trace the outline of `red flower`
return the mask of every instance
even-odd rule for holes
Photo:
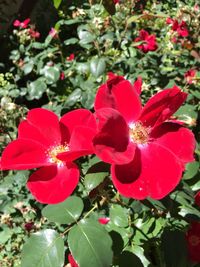
[[[27,28],[30,21],[30,18],[25,19],[24,21],[20,22],[19,20],[15,20],[13,23],[13,26],[23,28]]]
[[[10,143],[3,152],[1,161],[2,169],[24,170],[41,167],[41,168],[32,174],[28,180],[27,185],[32,194],[39,202],[44,203],[52,204],[60,202],[66,199],[73,191],[77,185],[79,180],[79,170],[76,164],[72,163],[72,161],[82,156],[93,153],[92,139],[95,134],[96,121],[93,115],[89,110],[80,109],[72,111],[64,115],[59,121],[57,116],[53,112],[40,108],[29,110],[26,120],[22,121],[18,128],[18,138]]]
[[[195,201],[196,205],[200,207],[200,190],[195,196]]]
[[[31,37],[36,39],[40,37],[40,33],[39,32],[34,30],[35,29],[30,28],[29,30],[29,34]]]
[[[192,222],[190,226],[190,229],[187,231],[186,236],[188,250],[188,254],[191,261],[196,262],[200,262],[200,223],[198,222]]]
[[[95,103],[96,116],[98,120],[98,132],[93,141],[96,154],[104,161],[112,164],[111,171],[112,179],[114,184],[120,193],[125,196],[137,199],[143,199],[150,196],[155,199],[161,199],[174,189],[180,180],[184,166],[188,162],[193,161],[193,154],[195,146],[195,140],[191,131],[185,128],[180,124],[169,120],[171,116],[181,105],[185,101],[187,94],[182,92],[179,88],[175,86],[170,89],[166,89],[153,96],[142,109],[136,87],[120,76],[113,76],[104,84],[99,89],[96,96]]]
[[[167,18],[166,22],[167,24],[171,24],[172,25],[171,28],[172,30],[177,32],[180,37],[187,37],[189,34],[186,22],[184,21],[180,21],[182,22],[178,23],[178,20],[170,18]]]
[[[113,0],[113,2],[115,5],[120,3],[120,0]]]
[[[73,61],[75,57],[75,55],[73,53],[69,55],[66,59],[68,61]]]
[[[72,255],[73,254],[68,254],[68,260],[71,265],[70,267],[79,267],[79,266],[74,259]]]
[[[194,83],[196,81],[194,79],[196,75],[196,70],[195,69],[191,69],[187,71],[184,75],[184,77],[187,83],[190,84]]]
[[[104,224],[104,225],[108,223],[110,220],[110,218],[106,217],[102,217],[98,219],[98,221],[100,224]]]
[[[143,43],[137,46],[137,47],[145,53],[147,53],[149,51],[153,51],[157,49],[156,36],[154,34],[150,35],[147,31],[144,30],[140,30],[139,34],[139,38],[138,36],[134,41],[134,42],[138,42],[143,41]]]

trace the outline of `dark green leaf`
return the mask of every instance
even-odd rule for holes
[[[42,211],[42,215],[52,222],[56,222],[62,224],[70,224],[77,221],[81,214],[83,210],[84,204],[83,206],[83,202],[80,197],[74,196],[72,196],[68,198],[63,202],[58,204],[52,205],[47,205]]]
[[[98,59],[100,58],[95,58],[91,60],[90,65],[90,69],[92,74],[97,78],[104,73],[106,66],[105,61],[106,60],[102,58]]]
[[[183,177],[185,180],[193,178],[198,172],[199,170],[199,162],[196,161],[194,162],[189,163],[186,165],[186,169]]]
[[[95,164],[88,170],[88,172],[85,176],[84,183],[87,190],[90,191],[97,187],[99,184],[103,182],[103,181],[109,174],[108,166],[102,162],[99,162]]]
[[[46,229],[36,233],[32,234],[25,244],[22,251],[22,258],[21,267],[63,267],[64,263],[64,244],[63,240],[60,236],[56,231],[50,229]]]
[[[84,219],[86,220],[82,220],[70,230],[68,237],[68,241],[69,247],[71,252],[78,264],[82,267],[110,267],[112,260],[112,251],[111,247],[112,245],[112,241],[109,235],[106,231],[104,227],[97,222],[89,219]]]
[[[128,219],[129,213],[127,209],[123,207],[122,207],[119,205],[112,205],[110,211],[110,218],[111,220],[116,226],[121,227],[127,227],[128,225]]]

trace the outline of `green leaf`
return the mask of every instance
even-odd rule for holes
[[[34,61],[30,60],[28,63],[24,64],[23,68],[22,66],[22,70],[23,70],[25,75],[29,74],[33,69],[34,65]]]
[[[95,36],[90,32],[88,27],[84,25],[80,25],[82,26],[79,26],[77,30],[78,36],[80,40],[80,44],[84,45],[90,43],[95,40]]]
[[[109,267],[111,264],[113,255],[111,245],[112,247],[112,241],[109,235],[106,231],[104,227],[97,222],[89,219],[82,220],[70,230],[68,237],[68,242],[70,250],[73,256],[79,265],[79,266],[84,267],[92,266],[99,267]]]
[[[104,163],[102,162],[98,162],[89,168],[88,173],[85,175],[84,182],[86,188],[89,192],[95,188],[101,183],[103,182],[103,181],[109,174],[108,166]],[[101,171],[104,170],[106,171]]]
[[[74,196],[72,196],[68,198],[63,202],[58,204],[52,205],[47,205],[42,211],[42,215],[52,222],[56,222],[62,224],[70,224],[77,221],[81,214],[83,210],[84,206],[83,202],[80,197]]]
[[[69,106],[73,106],[75,104],[79,101],[80,101],[82,93],[81,89],[79,88],[78,88],[74,90],[68,97],[65,103],[65,105]]]
[[[196,161],[194,162],[189,163],[186,165],[186,169],[183,177],[185,180],[193,178],[198,172],[199,170],[199,162]]]
[[[63,0],[53,0],[55,8],[58,9],[62,1]]]
[[[40,74],[44,75],[44,77],[45,77],[48,84],[52,84],[56,82],[56,80],[57,82],[60,76],[60,71],[58,67],[56,66],[45,66],[40,72]]]
[[[97,78],[104,73],[104,72],[106,68],[106,66],[105,59],[102,58],[98,59],[100,58],[95,58],[91,60],[90,65],[90,69],[92,74]]]
[[[70,38],[66,40],[65,39],[64,43],[66,46],[69,45],[75,44],[79,41],[78,40],[77,38]]]
[[[43,79],[41,78],[40,78],[36,80],[35,81],[30,83],[28,87],[28,94],[30,94],[26,97],[30,100],[36,99],[40,99],[45,91],[46,91],[47,87],[47,86]]]
[[[123,207],[122,207],[119,205],[112,205],[110,211],[110,218],[111,220],[116,226],[121,227],[127,227],[128,225],[128,219],[129,213],[127,209]]]
[[[25,244],[22,251],[22,258],[21,267],[63,267],[64,263],[64,242],[62,238],[60,236],[55,230],[47,229],[36,233],[32,234]]]

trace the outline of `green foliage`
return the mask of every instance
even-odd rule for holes
[[[82,170],[80,183],[73,195],[60,204],[43,206],[35,201],[28,192],[25,185],[30,173],[26,171],[8,172],[2,173],[0,181],[0,251],[0,266],[5,267],[61,267],[67,264],[67,256],[70,252],[81,267],[125,267],[130,266],[143,267],[183,267],[200,266],[188,260],[186,251],[185,234],[191,221],[200,219],[200,210],[194,203],[194,195],[200,188],[199,173],[200,141],[198,128],[200,104],[199,99],[200,74],[199,35],[200,21],[198,13],[194,9],[195,1],[143,1],[143,10],[136,1],[123,1],[119,4],[114,5],[113,1],[68,1],[54,0],[53,4],[58,11],[58,20],[54,27],[57,33],[53,36],[42,32],[39,39],[29,36],[27,29],[35,29],[33,25],[26,29],[15,28],[10,36],[8,61],[0,64],[0,124],[1,152],[8,143],[16,138],[17,126],[24,117],[28,109],[41,106],[53,110],[59,115],[79,107],[92,109],[97,88],[105,81],[108,72],[116,73],[134,82],[139,75],[143,78],[142,99],[144,103],[156,92],[176,85],[189,94],[186,102],[175,114],[172,119],[179,120],[193,131],[197,140],[195,161],[187,165],[181,182],[171,194],[162,200],[147,199],[143,201],[137,201],[119,196],[111,182],[109,165],[99,162],[97,158],[85,158],[77,162]],[[169,17],[183,19],[188,23],[189,37],[184,38],[179,42],[172,42],[173,32],[165,20]],[[134,41],[142,28],[157,36],[158,50],[144,53],[137,48],[142,42]],[[184,76],[189,69],[194,69],[198,72],[190,84]],[[105,225],[100,225],[97,220],[102,217],[107,217],[111,220]],[[69,57],[74,53],[74,59]]]

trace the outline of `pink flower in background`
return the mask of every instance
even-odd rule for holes
[[[96,124],[95,118],[90,111],[83,109],[78,109],[67,113],[59,120],[56,114],[48,110],[40,108],[36,108],[29,111],[26,119],[19,124],[18,131],[18,138],[8,144],[8,146],[3,150],[1,163],[3,170],[23,170],[37,168],[41,168],[32,173],[26,185],[33,195],[40,203],[54,204],[64,201],[75,189],[79,181],[79,170],[77,165],[73,161],[82,156],[94,153],[93,150],[92,140],[95,134]]]
[[[114,5],[115,4],[119,4],[120,2],[120,0],[113,0]]]
[[[110,218],[106,217],[102,217],[98,219],[98,221],[100,224],[104,224],[104,225],[108,223],[110,220]]]
[[[75,55],[73,53],[69,55],[66,59],[68,61],[73,61],[75,57]]]
[[[196,81],[194,79],[196,75],[196,70],[195,69],[191,69],[187,71],[184,75],[184,77],[187,83],[190,84],[194,83]]]
[[[154,34],[150,35],[147,31],[143,30],[140,30],[139,35],[139,37],[135,38],[134,42],[140,42],[141,40],[142,44],[138,45],[137,48],[141,50],[145,53],[149,52],[150,51],[154,51],[156,50],[158,46],[157,47],[156,36]]]
[[[52,27],[50,31],[49,30],[49,34],[52,38],[57,39],[58,37],[58,31],[54,28]]]
[[[199,263],[200,261],[200,222],[192,222],[189,229],[186,234],[186,239],[187,243],[188,253],[189,258],[191,261]]]
[[[96,116],[98,121],[98,132],[93,141],[95,152],[100,159],[108,163],[112,164],[111,169],[112,180],[116,188],[123,196],[138,199],[142,199],[149,197],[156,199],[160,199],[164,197],[172,191],[180,181],[185,164],[194,160],[193,154],[195,147],[195,141],[193,133],[179,124],[169,119],[182,104],[186,100],[187,94],[182,92],[177,86],[162,91],[152,96],[143,108],[138,93],[140,90],[136,89],[136,83],[133,85],[122,77],[113,75],[106,83],[101,86],[97,92],[95,103]]]
[[[13,23],[13,26],[23,28],[27,28],[30,21],[30,18],[25,19],[24,21],[20,22],[19,20],[15,20]]]

